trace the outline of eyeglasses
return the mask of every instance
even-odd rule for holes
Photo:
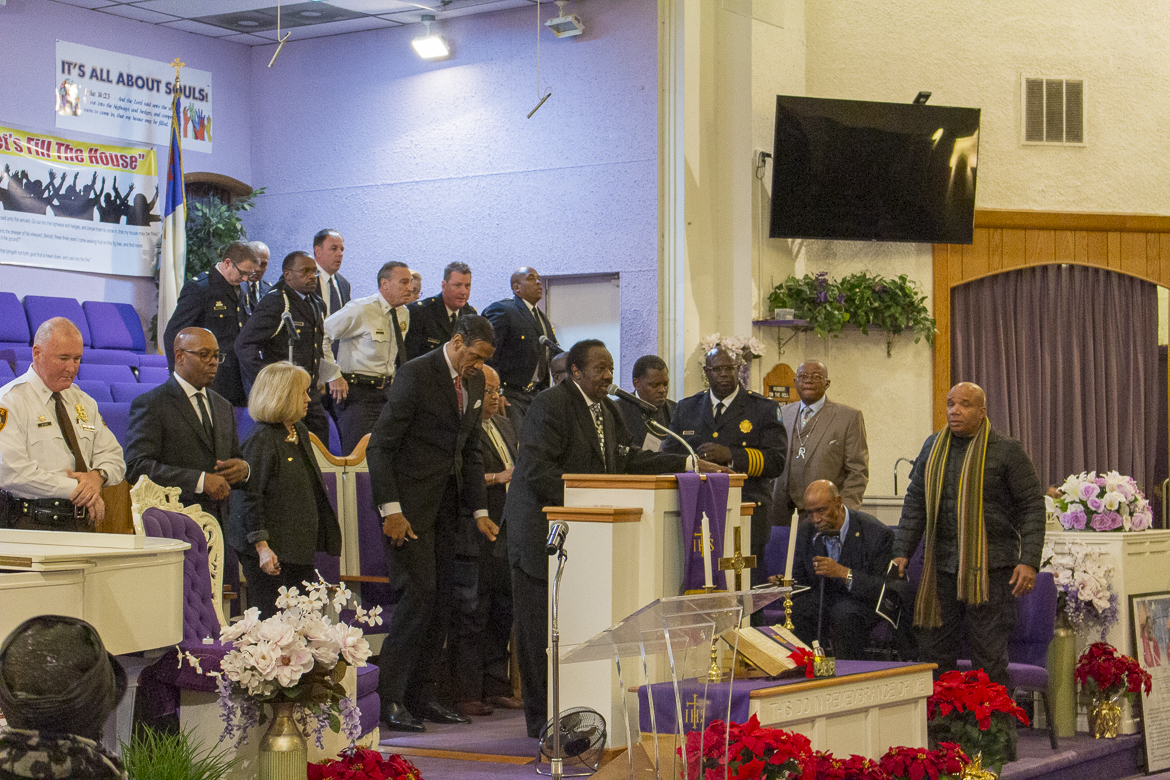
[[[206,350],[196,351],[185,349],[180,349],[179,351],[192,355],[205,362],[214,361],[221,364],[226,360],[226,353],[218,352],[211,352]]]
[[[822,382],[827,378],[823,375],[819,374],[813,374],[801,373],[796,375],[796,380],[803,382]]]
[[[497,389],[485,389],[484,393],[485,397],[497,397],[500,395],[500,391]]]

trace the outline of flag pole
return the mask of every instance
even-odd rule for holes
[[[181,99],[180,84],[180,71],[185,64],[177,57],[171,64],[176,70],[173,91],[171,126],[162,228],[161,249],[159,260],[159,284],[156,340],[163,354],[167,352],[163,336],[170,317],[174,310],[185,279],[186,249],[185,223],[186,219],[185,189],[183,179],[180,128]]]

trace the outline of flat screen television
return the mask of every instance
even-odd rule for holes
[[[770,237],[969,244],[972,240],[980,109],[786,96],[778,96],[775,124]]]

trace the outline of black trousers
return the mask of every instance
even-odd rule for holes
[[[343,453],[350,454],[363,436],[372,432],[388,396],[389,385],[380,390],[369,386],[350,385],[346,400],[334,404]]]
[[[274,576],[264,573],[260,567],[258,557],[254,551],[250,554],[246,551],[239,553],[239,562],[247,581],[249,607],[259,607],[261,620],[270,617],[277,612],[276,605],[280,587],[297,588],[299,592],[304,593],[306,588],[302,583],[306,581],[311,583],[317,581],[315,566],[296,564],[280,560],[280,573]]]
[[[533,577],[519,567],[512,566],[513,609],[515,618],[518,658],[528,737],[538,737],[548,718],[547,708],[548,690],[547,670],[548,666],[548,579]]]
[[[814,583],[813,589],[794,598],[793,613],[794,632],[801,640],[810,645],[814,639],[818,639],[831,655],[840,660],[861,660],[871,632],[880,619],[872,607],[836,593],[826,592],[824,600],[824,610],[820,611],[821,598],[818,583]],[[818,621],[820,625],[820,632],[818,636]]]
[[[507,559],[496,555],[497,544],[482,538],[478,559],[459,558],[454,586],[455,602],[448,642],[448,655],[452,680],[452,698],[456,701],[479,701],[490,697],[511,695],[509,643],[513,621],[511,574]]]
[[[990,681],[1008,685],[1008,642],[1015,625],[1017,605],[1009,583],[1013,568],[989,569],[989,600],[980,605],[970,605],[957,600],[957,582],[955,573],[938,572],[938,596],[942,612],[942,624],[939,628],[919,631],[921,660],[938,664],[937,675],[954,670],[964,635],[973,669],[985,669]]]
[[[448,480],[432,527],[413,526],[418,539],[409,540],[400,548],[387,537],[383,537],[387,569],[391,587],[401,594],[393,613],[379,659],[379,693],[383,708],[392,702],[410,707],[434,700],[442,650],[447,636],[452,600],[459,499],[454,476]]]
[[[520,390],[504,387],[502,393],[509,404],[505,413],[508,419],[512,422],[513,426],[518,433],[521,429],[523,418],[532,400],[533,396]]]
[[[328,450],[329,444],[329,418],[322,404],[321,395],[314,390],[310,392],[311,398],[304,421],[306,426],[311,433],[315,434],[322,443]]]

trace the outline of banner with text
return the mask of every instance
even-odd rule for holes
[[[170,64],[57,40],[56,46],[56,127],[160,146],[169,144],[172,98],[174,87],[174,69]],[[180,74],[180,89],[183,99],[180,119],[183,151],[212,152],[212,73],[184,67]]]
[[[152,276],[160,235],[160,207],[155,150],[86,143],[0,125],[0,263],[129,276]]]

